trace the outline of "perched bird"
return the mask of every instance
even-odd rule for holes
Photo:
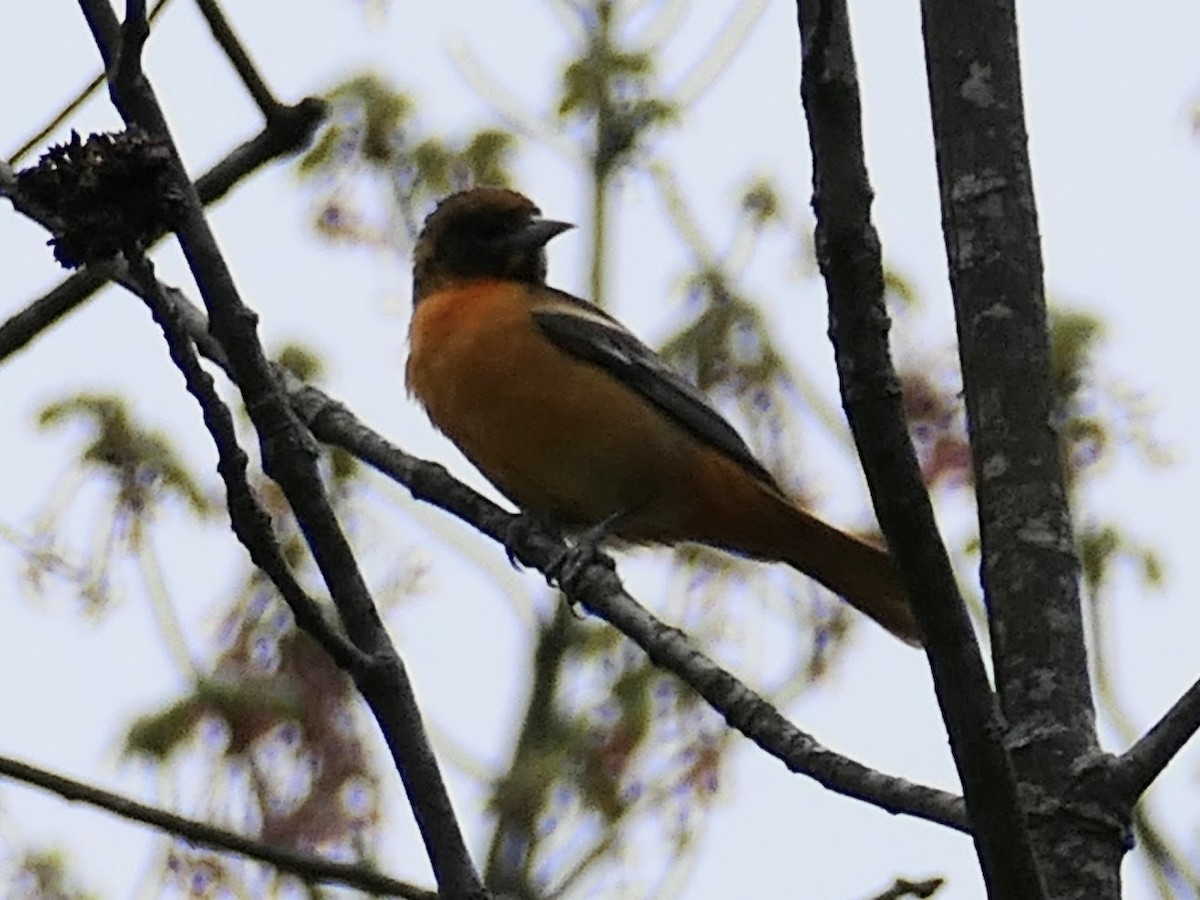
[[[423,405],[431,420],[499,490],[531,516],[570,529],[588,529],[590,537],[609,535],[637,544],[700,543],[760,560],[783,562],[820,582],[903,640],[919,645],[921,636],[890,556],[884,551],[825,523],[790,500],[732,427],[701,392],[612,317],[590,303],[548,286],[545,244],[572,225],[542,218],[536,205],[520,193],[493,187],[479,187],[447,197],[426,220],[414,253],[414,304],[406,378],[409,392]]]

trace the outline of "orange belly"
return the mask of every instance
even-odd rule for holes
[[[600,368],[562,352],[538,331],[520,285],[487,281],[439,293],[423,300],[414,314],[407,374],[408,390],[423,404],[430,418],[503,493],[522,508],[568,525],[591,525],[617,512],[628,514],[658,504],[665,487],[686,475],[686,455],[693,440],[662,412]]]

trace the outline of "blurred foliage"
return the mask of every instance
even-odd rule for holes
[[[312,640],[296,629],[289,614],[273,600],[269,587],[255,576],[229,607],[218,630],[222,646],[210,675],[199,680],[183,696],[136,720],[126,733],[125,754],[157,767],[170,767],[177,755],[197,750],[214,768],[205,782],[229,785],[227,801],[247,820],[237,824],[274,845],[344,856],[357,855],[378,824],[379,775],[365,751],[365,734],[356,714],[358,696],[353,685]]]
[[[1161,587],[1165,567],[1153,548],[1141,543],[1126,523],[1099,516],[1089,507],[1087,487],[1107,471],[1123,453],[1130,453],[1143,465],[1160,466],[1170,462],[1170,454],[1153,435],[1146,400],[1118,382],[1106,381],[1099,359],[1104,345],[1104,325],[1094,314],[1078,309],[1054,304],[1049,319],[1052,370],[1065,470],[1073,504],[1085,594],[1095,600],[1119,564],[1132,564],[1144,587]],[[950,490],[973,485],[973,471],[962,400],[956,388],[958,372],[920,360],[906,367],[902,374],[905,405],[911,432],[929,487]],[[978,544],[973,536],[967,548],[977,554]]]
[[[67,860],[61,851],[40,849],[17,852],[0,858],[0,884],[5,885],[5,896],[12,900],[95,900],[100,896],[80,886],[70,872]]]
[[[357,689],[317,644],[299,630],[268,580],[251,568],[238,589],[225,598],[217,615],[214,655],[182,694],[134,721],[125,733],[124,754],[166,774],[206,769],[201,781],[208,786],[203,799],[209,815],[272,845],[367,861],[380,834],[380,772],[366,750],[371,730],[361,714]],[[158,876],[162,884],[203,885],[208,894],[247,891],[245,866],[229,866],[220,854],[172,846],[162,856]],[[292,567],[315,581],[305,543],[276,485],[260,478],[256,489],[276,523],[276,535]],[[360,466],[342,451],[324,451],[322,459],[333,499],[344,521],[354,520],[354,509],[365,487]],[[325,373],[322,358],[304,346],[289,343],[276,354],[275,362],[299,379],[309,381]],[[272,892],[281,891],[295,879],[266,868],[261,876]]]
[[[655,83],[655,60],[652,49],[645,47],[633,49],[622,45],[622,31],[616,22],[617,4],[608,0],[597,0],[575,6],[584,39],[575,59],[568,63],[563,72],[556,114],[564,124],[583,123],[593,131],[591,153],[593,177],[602,184],[617,168],[632,163],[633,156],[659,126],[677,121],[681,112],[675,104],[659,95]]]
[[[105,611],[114,593],[109,574],[116,559],[124,555],[137,558],[143,551],[146,530],[165,501],[177,501],[188,514],[200,522],[212,518],[217,507],[187,468],[167,435],[140,422],[122,396],[81,392],[44,405],[36,419],[42,431],[85,428],[87,436],[55,488],[50,491],[43,509],[34,514],[27,530],[0,522],[0,538],[18,550],[23,562],[22,584],[30,596],[45,596],[53,582],[70,587],[91,613]],[[79,509],[92,509],[86,494],[92,487],[100,487],[102,513],[98,516],[78,515]],[[79,542],[78,524],[91,519],[95,523],[90,533]]]
[[[510,184],[509,166],[516,142],[510,134],[493,128],[482,128],[458,140],[421,134],[414,99],[379,75],[370,73],[356,76],[330,90],[326,95],[332,109],[328,125],[299,163],[299,174],[317,190],[315,223],[319,233],[330,239],[404,250],[415,237],[422,220],[421,211],[441,196],[474,184]]]
[[[46,405],[38,414],[38,425],[44,430],[56,429],[81,420],[92,430],[91,439],[81,451],[78,464],[83,469],[95,469],[116,488],[116,505],[135,517],[146,509],[154,495],[161,492],[184,501],[196,515],[207,515],[214,511],[210,501],[187,471],[165,435],[139,425],[133,418],[124,399],[118,396],[80,393]]]

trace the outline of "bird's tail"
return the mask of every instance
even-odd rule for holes
[[[775,557],[814,579],[907,643],[917,646],[922,644],[922,636],[891,556],[884,550],[832,526],[785,500],[788,542],[785,546],[774,543]]]
[[[765,482],[743,478],[733,481],[739,488],[725,494],[719,502],[723,508],[719,540],[701,539],[731,551],[762,560],[783,562],[828,588],[902,640],[914,646],[922,645],[922,636],[891,556],[883,549],[829,525],[803,509]]]

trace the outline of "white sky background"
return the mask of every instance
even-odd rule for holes
[[[1200,402],[1194,387],[1200,146],[1190,132],[1189,105],[1200,86],[1200,6],[1180,0],[1148,0],[1135,8],[1108,0],[1022,4],[1026,98],[1049,292],[1100,313],[1110,325],[1104,367],[1155,398],[1157,432],[1180,457],[1175,467],[1153,473],[1126,459],[1104,480],[1094,504],[1162,552],[1169,568],[1167,592],[1143,597],[1133,577],[1124,579],[1116,610],[1121,694],[1143,724],[1150,724],[1200,672],[1195,594],[1200,575],[1193,524],[1200,488],[1194,437]],[[327,248],[309,234],[305,200],[286,164],[253,177],[212,218],[245,297],[260,313],[268,346],[300,338],[328,356],[328,390],[408,450],[443,461],[474,485],[483,483],[403,396],[401,384],[408,291],[407,263],[369,252]],[[538,1],[393,2],[388,16],[368,26],[354,2],[259,0],[229,6],[233,23],[278,95],[288,102],[372,66],[417,95],[423,125],[455,135],[495,120],[452,63],[448,48],[461,41],[534,111],[548,107],[569,45],[556,17]],[[0,750],[123,792],[155,798],[153,779],[117,758],[121,727],[183,687],[136,592],[96,623],[81,618],[67,598],[36,605],[19,596],[16,554],[0,549],[3,626],[0,630]],[[860,898],[885,887],[893,876],[947,875],[953,900],[983,895],[967,838],[830,794],[742,743],[685,897]],[[178,436],[189,462],[210,475],[215,456],[151,321],[137,301],[111,290],[0,368],[0,432],[6,436],[0,479],[0,520],[25,526],[78,441],[78,434],[37,435],[30,417],[45,401],[79,389],[125,391],[147,421]],[[915,280],[935,326],[928,339],[950,343],[951,331],[916,3],[861,0],[853,4],[875,211],[888,261]],[[758,171],[777,174],[797,213],[808,204],[809,154],[799,103],[794,4],[776,1],[724,78],[661,144],[716,243],[723,243],[738,189]],[[447,557],[432,571],[427,595],[398,618],[395,633],[428,711],[441,728],[497,766],[502,765],[522,702],[526,653],[511,607],[493,583]],[[837,749],[899,774],[953,787],[954,775],[922,658],[865,626],[836,678],[789,712],[798,725]],[[148,46],[148,67],[190,166],[199,172],[260,124],[189,2],[169,10]],[[7,153],[97,69],[97,52],[74,3],[28,3],[0,29],[0,67],[5,79],[0,151]],[[627,177],[618,197],[611,291],[618,313],[653,341],[680,322],[674,287],[684,265],[648,183]],[[0,828],[69,847],[87,881],[114,897],[128,896],[147,857],[143,830],[7,784],[0,791]],[[214,624],[204,615],[244,561],[223,527],[196,538],[178,517],[167,516],[158,544],[170,561],[169,582],[199,648]],[[0,216],[0,315],[7,316],[59,279],[41,231],[6,209]],[[837,396],[820,291],[776,295],[767,312],[782,341]],[[519,184],[553,217],[584,221],[585,199],[570,168],[545,150],[533,150],[518,165]],[[1196,747],[1174,764],[1153,799],[1196,859]],[[661,67],[670,86],[720,21],[727,4],[699,4]],[[404,813],[380,858],[394,874],[431,883]],[[556,241],[550,266],[554,284],[583,293],[586,235]],[[433,509],[414,513],[498,572],[503,553]],[[476,849],[486,846],[481,792],[456,777],[455,800]],[[117,127],[116,113],[100,98],[70,123],[81,132]],[[842,476],[826,498],[834,514],[852,515],[862,495]],[[755,286],[777,285],[787,260],[777,251],[756,258]],[[633,566],[630,587],[645,598],[661,583],[647,567]],[[176,253],[157,253],[163,279],[188,284]],[[1128,897],[1151,896],[1138,871],[1129,866]],[[816,462],[816,471],[841,472],[833,458]],[[503,576],[510,585],[536,582],[532,574]]]

